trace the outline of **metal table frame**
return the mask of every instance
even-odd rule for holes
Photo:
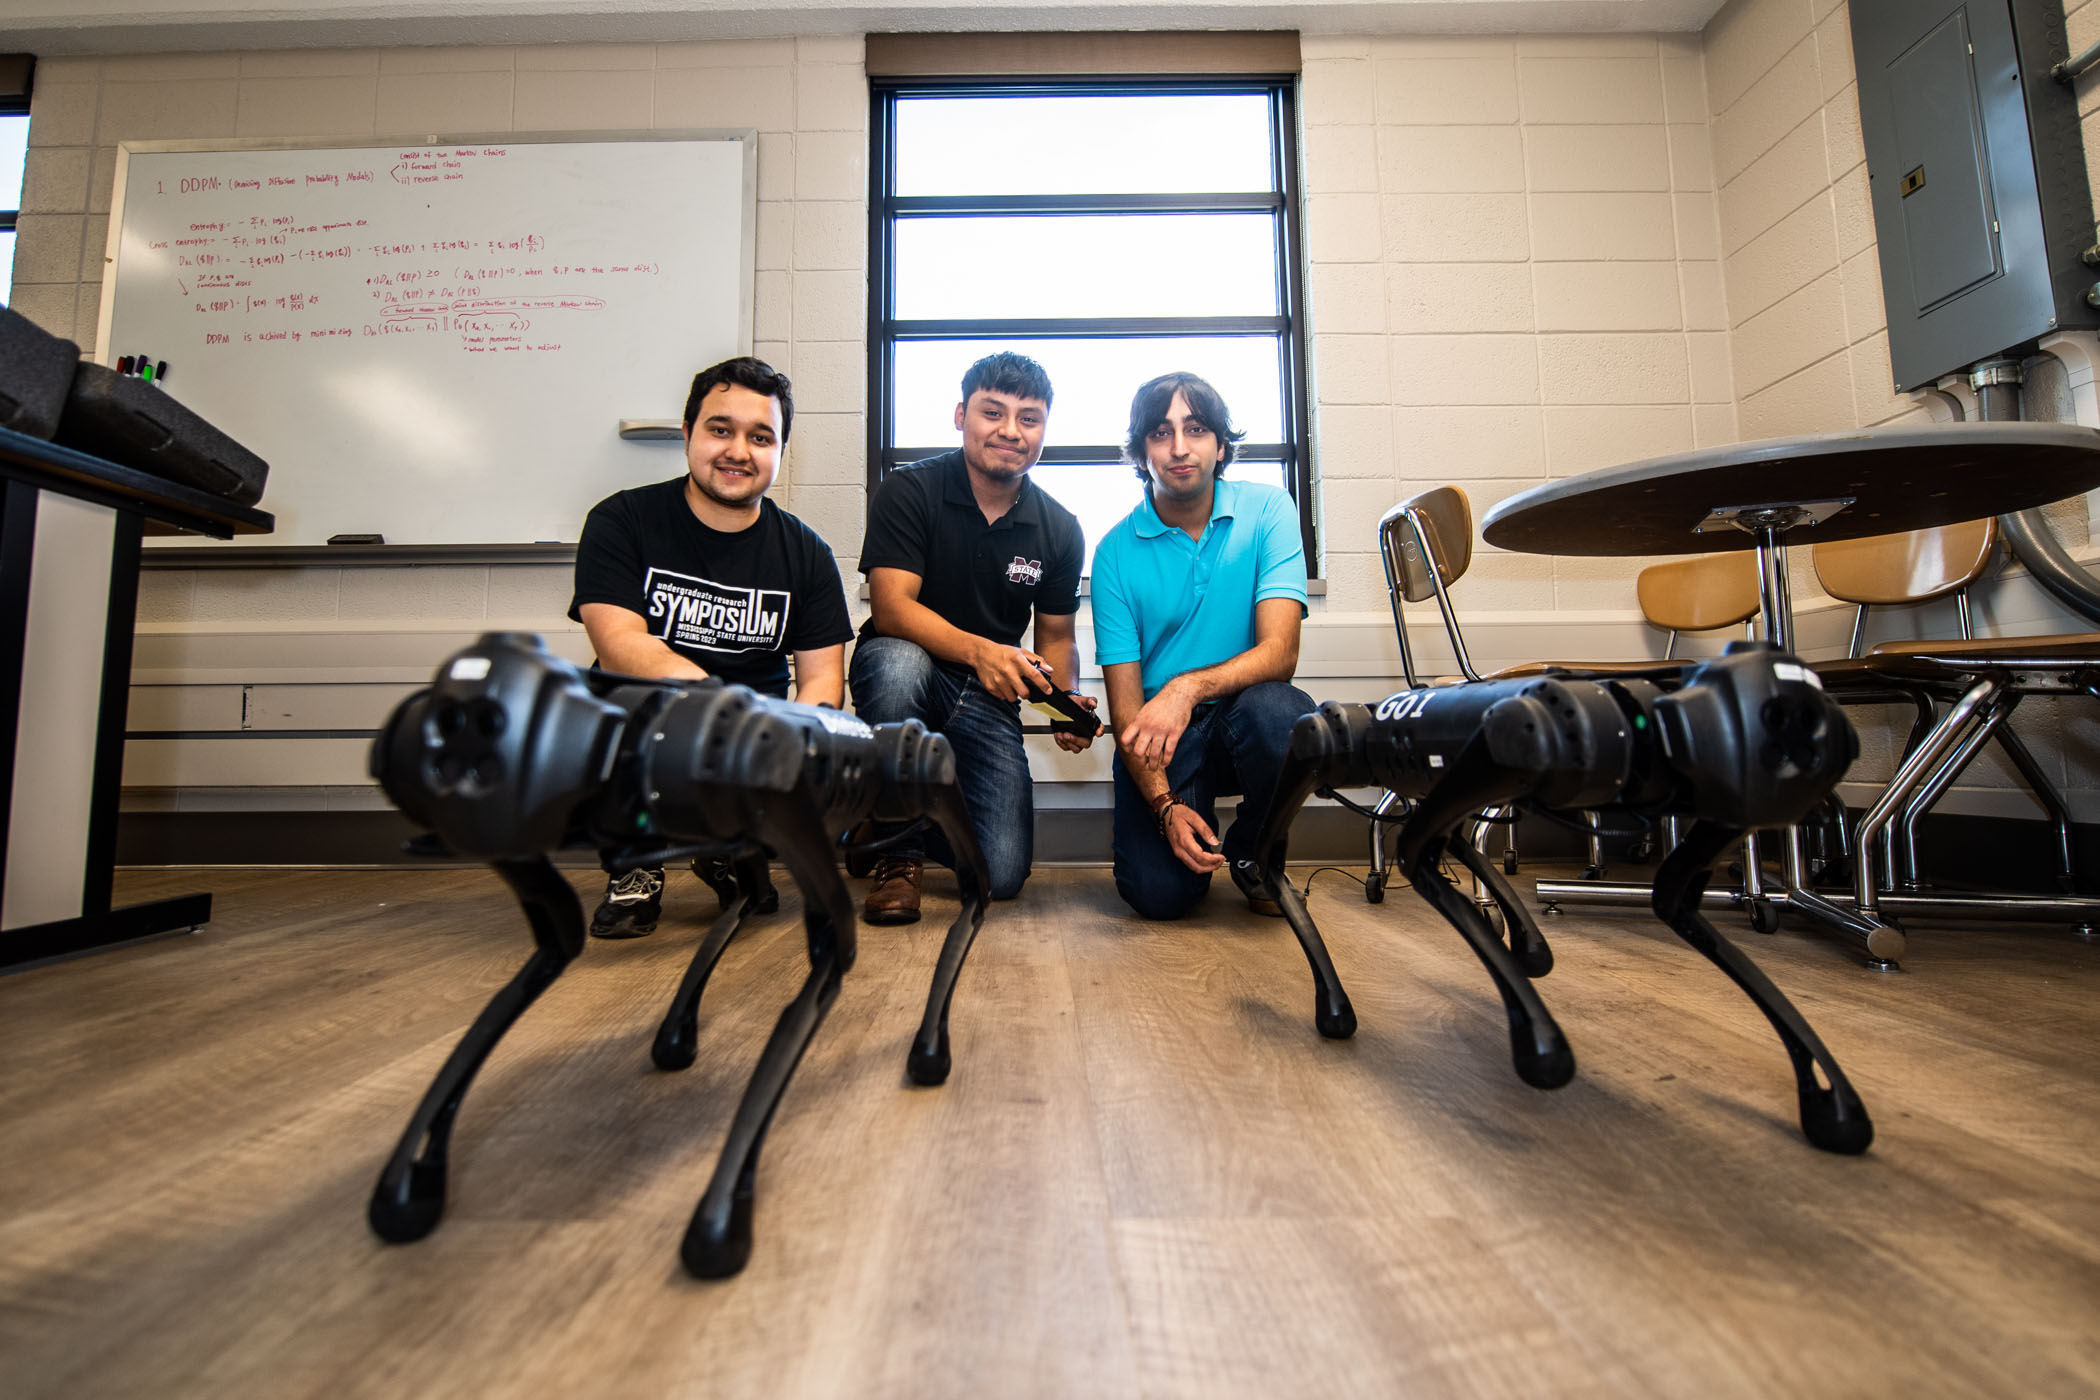
[[[1875,878],[1874,844],[1884,842],[1884,866],[1894,870],[1891,825],[1901,809],[1906,829],[1945,789],[2010,714],[2006,681],[1987,677],[1968,685],[1910,755],[1861,823],[1854,844],[1854,887],[1843,895],[1811,890],[1800,828],[1780,830],[1783,886],[1777,891],[1764,889],[1757,833],[1746,839],[1741,890],[1708,889],[1706,904],[1734,908],[1761,901],[1805,914],[1850,938],[1874,967],[1892,970],[1907,948],[1903,932],[1890,920],[1912,915],[2068,922],[2085,934],[2100,926],[2100,899],[2073,896],[1933,895],[1880,889]],[[1673,552],[1693,553],[1716,547],[1710,532],[1733,529],[1750,535],[1757,555],[1764,638],[1791,652],[1794,638],[1786,548],[1790,532],[1814,530],[1818,539],[1852,538],[1974,517],[1933,520],[1933,502],[1909,499],[1901,507],[1922,518],[1876,525],[1880,512],[1844,514],[1860,502],[1857,493],[1754,504],[1711,506]],[[1934,437],[1950,428],[1867,431],[1736,445],[1741,466],[1792,467],[1824,457],[1833,463],[1829,479],[1842,482],[1845,453],[1942,447],[1956,443],[2014,452],[2030,447],[2092,456],[2090,478],[2079,490],[2100,482],[2100,433],[2070,424],[1961,425],[1955,437]],[[1516,517],[1543,499],[1564,506],[1591,486],[1623,492],[1630,482],[1707,472],[1730,465],[1717,449],[1594,472],[1535,488],[1497,504],[1484,521],[1483,536],[1502,547],[1559,553],[1493,536]],[[1558,903],[1647,905],[1651,887],[1633,882],[1539,880],[1536,893],[1549,910]],[[2023,483],[1985,513],[2024,509],[2065,493],[2054,477],[2050,483]],[[2095,689],[2067,679],[2064,694]],[[2075,668],[2060,659],[2036,667]],[[1955,674],[1949,661],[1941,678]]]

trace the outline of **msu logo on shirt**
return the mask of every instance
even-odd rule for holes
[[[768,651],[780,649],[791,601],[788,591],[737,587],[652,567],[645,576],[644,589],[649,618],[656,621],[655,634],[673,645],[723,652]]]
[[[1039,584],[1043,573],[1043,567],[1040,560],[1029,560],[1022,556],[1016,555],[1006,569],[1006,581],[1033,587]]]

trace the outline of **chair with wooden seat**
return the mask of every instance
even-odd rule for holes
[[[1918,713],[1895,776],[1860,824],[1854,896],[1873,908],[1872,846],[1881,838],[1881,879],[1890,888],[1916,888],[1923,882],[1916,855],[1916,825],[1988,743],[1995,738],[2056,830],[2058,879],[2067,892],[2076,887],[2072,821],[2060,794],[2008,722],[2023,697],[2035,693],[2076,694],[2091,690],[2090,668],[2100,668],[2100,632],[2017,638],[1975,638],[1967,592],[1995,558],[1997,521],[1986,519],[1940,528],[1838,543],[1818,543],[1813,558],[1819,581],[1829,595],[1858,607],[1847,659],[1815,665],[1827,688],[1848,704],[1908,698]],[[1956,598],[1961,638],[1887,640],[1862,653],[1868,609],[1875,606],[1916,605],[1949,596]],[[1944,716],[1935,710],[1935,699],[1949,705]]]
[[[1816,544],[1811,555],[1819,583],[1830,597],[1856,607],[1848,658],[1862,655],[1868,611],[1875,606],[1916,606],[1951,595],[1956,599],[1961,637],[1974,637],[1967,590],[1988,569],[1997,549],[1998,533],[1995,517],[1892,535]]]
[[[1746,623],[1759,614],[1760,594],[1754,554],[1744,551],[1673,560],[1643,568],[1636,580],[1638,601],[1647,623],[1669,634],[1663,658],[1616,661],[1533,661],[1500,668],[1484,676],[1473,667],[1448,591],[1466,572],[1472,560],[1472,514],[1467,494],[1458,486],[1441,486],[1394,505],[1379,522],[1378,536],[1405,677],[1411,689],[1471,679],[1520,677],[1553,669],[1592,672],[1643,672],[1668,668],[1681,633],[1710,631]],[[1403,602],[1420,602],[1435,598],[1461,675],[1427,678],[1417,672],[1407,636]]]
[[[1379,521],[1378,535],[1405,680],[1411,689],[1470,680],[1512,678],[1559,670],[1594,675],[1650,673],[1670,669],[1679,634],[1739,625],[1757,616],[1760,600],[1754,555],[1744,552],[1675,560],[1645,568],[1636,581],[1642,613],[1650,624],[1670,633],[1663,658],[1619,661],[1534,661],[1503,667],[1483,676],[1473,665],[1448,591],[1469,569],[1473,552],[1473,519],[1469,499],[1462,487],[1447,485],[1422,492],[1392,507]],[[1433,677],[1418,670],[1408,638],[1404,603],[1435,600],[1460,674]],[[1382,877],[1382,827],[1374,821],[1371,831],[1373,899]],[[1603,874],[1601,841],[1592,833],[1584,878],[1601,879]],[[1517,863],[1515,835],[1511,827],[1502,865],[1513,874]],[[1376,808],[1381,815],[1395,815],[1399,800],[1388,792]]]

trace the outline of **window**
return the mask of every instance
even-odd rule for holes
[[[0,305],[11,301],[17,223],[26,162],[30,84],[35,62],[30,55],[0,53]]]
[[[1297,499],[1308,561],[1316,559],[1309,506],[1292,78],[1061,80],[874,79],[871,223],[870,491],[888,470],[955,447],[953,411],[963,370],[978,357],[1007,348],[1039,360],[1050,374],[1055,394],[1047,446],[1033,478],[1081,519],[1089,549],[1139,502],[1142,486],[1120,456],[1131,396],[1142,382],[1165,371],[1191,370],[1216,385],[1247,435],[1230,475],[1280,485]]]
[[[6,114],[0,107],[0,305],[11,301],[11,283],[16,243],[16,227],[25,166],[29,118],[25,115]]]

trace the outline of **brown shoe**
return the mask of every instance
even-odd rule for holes
[[[920,917],[920,885],[923,868],[922,860],[885,856],[876,861],[871,876],[873,883],[864,903],[863,918],[867,923],[875,925],[899,925],[917,922]]]
[[[1254,861],[1242,860],[1231,863],[1230,873],[1236,886],[1244,894],[1251,912],[1268,917],[1282,917],[1282,911],[1274,890],[1260,874]]]

